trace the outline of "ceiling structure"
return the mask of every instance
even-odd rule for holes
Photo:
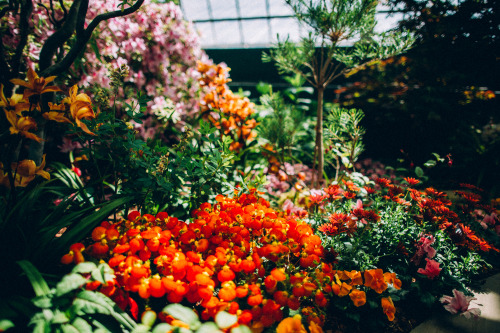
[[[201,37],[201,44],[204,49],[243,48],[266,48],[277,42],[277,36],[283,39],[288,36],[291,41],[299,41],[301,37],[307,35],[308,31],[305,27],[300,25],[294,17],[292,11],[284,0],[180,0],[180,5],[186,19],[193,22]],[[378,24],[375,30],[380,32],[393,28],[402,17],[402,13],[390,13],[386,7],[379,5],[377,16]]]

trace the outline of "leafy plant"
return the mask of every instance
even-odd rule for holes
[[[373,31],[376,23],[375,14],[378,1],[368,0],[358,0],[354,1],[342,0],[318,1],[296,0],[287,0],[299,21],[307,25],[311,30],[308,37],[303,38],[300,44],[291,43],[288,39],[278,42],[276,49],[271,50],[270,54],[262,56],[264,61],[275,61],[280,73],[296,73],[304,77],[317,91],[317,118],[314,162],[316,166],[318,183],[322,183],[324,168],[323,117],[323,98],[325,88],[334,80],[339,77],[356,71],[373,62],[407,50],[413,42],[413,38],[407,34],[386,33],[378,34]],[[342,43],[351,43],[351,47],[342,47]]]

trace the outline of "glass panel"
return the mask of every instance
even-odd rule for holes
[[[252,47],[260,46],[264,46],[269,45],[270,42],[269,37],[269,33],[267,20],[262,19],[260,20],[250,20],[242,21],[243,30],[244,34],[244,38],[245,46],[254,46]]]
[[[258,17],[267,16],[265,0],[236,0],[239,1],[241,17]],[[227,0],[230,1],[232,0]]]
[[[239,27],[237,21],[222,21],[218,22],[214,22],[216,33],[216,41],[214,46],[221,47],[239,45],[241,45]]]
[[[214,20],[215,19],[235,18],[238,17],[237,14],[234,0],[209,0],[211,5]],[[198,0],[200,2],[204,0]]]
[[[271,20],[271,26],[273,37],[273,42],[277,42],[277,33],[281,41],[283,41],[289,36],[291,41],[299,41],[299,29],[295,19],[293,18],[288,18],[282,19],[276,18]]]
[[[280,0],[269,0],[270,10],[270,15],[273,16],[293,15],[293,11],[291,9],[284,1]]]
[[[181,0],[181,6],[185,15],[187,20],[204,20],[209,19],[208,9],[207,7],[206,0]]]
[[[216,43],[215,38],[213,35],[212,23],[208,22],[204,23],[196,23],[195,26],[201,37],[200,40],[202,46],[208,45],[212,45]]]

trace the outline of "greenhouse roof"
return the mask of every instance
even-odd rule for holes
[[[288,36],[293,41],[297,41],[308,33],[307,29],[299,24],[294,17],[293,13],[284,0],[181,0],[180,4],[186,19],[194,23],[201,36],[202,47],[206,49],[235,48],[257,48],[268,47],[277,42],[277,34],[282,38]],[[389,13],[386,7],[379,5],[377,16],[378,22],[376,30],[380,32],[393,28],[402,17],[401,13]]]

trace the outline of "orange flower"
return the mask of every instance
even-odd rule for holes
[[[396,310],[394,306],[393,302],[390,296],[387,298],[383,297],[381,300],[381,304],[383,309],[383,311],[387,316],[389,320],[389,321],[393,321],[395,317],[395,314]]]
[[[371,269],[373,270],[368,270],[364,272],[365,283],[364,285],[372,289],[378,293],[380,294],[381,293],[386,290],[388,286],[384,278],[383,271],[382,269]]]
[[[28,130],[36,129],[37,125],[34,119],[30,117],[20,116],[14,111],[8,111],[4,109],[5,114],[7,119],[11,125],[10,130],[9,128],[11,134],[19,134],[29,139],[36,140],[34,141],[41,142],[43,139],[32,133]]]
[[[3,92],[4,85],[0,83],[0,107],[2,107],[10,110],[14,110],[19,103],[24,102],[23,95],[19,94],[13,94],[10,98],[6,98]]]
[[[309,329],[310,333],[323,333],[321,326],[319,326],[316,322],[312,321],[309,324]]]
[[[386,281],[388,283],[393,285],[395,289],[401,289],[402,284],[401,280],[397,279],[396,277],[396,273],[393,273],[388,272],[384,273],[384,278]]]
[[[92,135],[96,135],[88,129],[87,125],[80,121],[83,119],[89,120],[90,119],[94,119],[96,116],[92,108],[92,104],[91,100],[89,96],[83,93],[77,94],[78,87],[75,85],[70,88],[69,93],[69,98],[65,99],[66,102],[69,102],[70,106],[70,113],[73,118],[78,126],[85,132]]]
[[[71,122],[68,118],[64,116],[65,109],[66,109],[64,104],[54,104],[50,102],[48,103],[50,110],[51,111],[43,113],[43,117],[48,120],[52,120],[58,122],[64,122],[71,123]]]
[[[39,175],[46,179],[50,179],[50,174],[42,169],[45,167],[45,155],[44,153],[41,164],[38,167],[33,160],[24,160],[18,163],[12,163],[11,167],[15,175],[15,187],[25,187],[36,177],[34,176]]]
[[[300,315],[296,315],[293,317],[289,317],[282,320],[278,325],[276,329],[276,333],[307,333],[307,332],[302,324]]]
[[[25,87],[26,88],[23,93],[23,99],[27,100],[30,96],[35,95],[39,95],[50,92],[55,92],[62,91],[58,87],[54,86],[46,86],[50,83],[57,77],[53,76],[45,78],[38,76],[33,69],[29,68],[27,75],[28,82],[20,79],[13,79],[9,82]]]
[[[366,293],[355,288],[353,289],[352,289],[349,295],[355,306],[358,307],[364,305],[366,302]]]

